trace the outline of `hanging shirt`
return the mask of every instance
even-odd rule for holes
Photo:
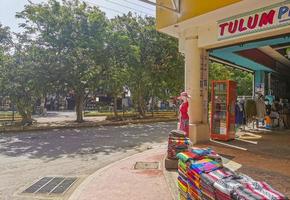
[[[276,98],[272,95],[267,95],[266,94],[265,99],[268,99],[269,100],[269,104],[272,105],[275,99]]]
[[[235,124],[239,125],[244,124],[244,117],[245,119],[244,113],[244,109],[242,104],[240,103],[236,103],[235,108]]]
[[[271,112],[271,105],[266,105],[266,114],[269,116]]]
[[[180,105],[180,111],[179,109],[181,116],[181,118],[184,119],[189,119],[188,110],[189,105],[188,102],[185,102]]]
[[[256,100],[257,118],[258,117],[260,119],[264,118],[266,115],[266,108],[264,100],[263,100],[260,98]]]

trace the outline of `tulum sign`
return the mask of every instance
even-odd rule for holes
[[[290,25],[290,0],[288,0],[281,3],[276,4],[249,12],[218,21],[218,40],[222,40],[236,37],[249,34],[260,32],[281,27]]]

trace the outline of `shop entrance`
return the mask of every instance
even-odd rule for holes
[[[241,43],[216,49],[210,50],[210,56],[214,59],[226,62],[245,69],[253,71],[255,75],[254,88],[254,92],[260,92],[264,95],[272,95],[276,96],[280,98],[289,98],[290,96],[289,86],[290,72],[290,55],[289,58],[287,52],[289,52],[290,44],[290,34],[287,35],[277,36],[274,38],[267,38],[262,40],[258,40],[245,43]]]
[[[248,71],[252,71],[254,75],[253,84],[253,91],[251,99],[255,101],[259,99],[265,103],[266,110],[256,112],[252,111],[246,113],[253,113],[253,115],[257,115],[256,119],[256,127],[261,126],[268,129],[278,128],[289,128],[290,124],[290,106],[289,102],[290,98],[290,57],[288,55],[290,44],[290,34],[284,35],[252,41],[245,43],[240,43],[233,45],[210,50],[210,56],[214,61],[230,65],[237,68],[244,69]],[[253,119],[249,119],[246,121],[253,121]]]

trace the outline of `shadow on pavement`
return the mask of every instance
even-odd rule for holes
[[[18,133],[4,134],[0,135],[0,154],[12,157],[18,157],[23,156],[31,158],[56,159],[64,156],[73,158],[74,157],[95,154],[103,154],[108,155],[115,152],[125,152],[130,149],[135,148],[145,143],[158,143],[167,141],[168,132],[176,127],[176,123],[172,122],[168,123],[161,123],[141,125],[134,125],[114,127],[104,127],[94,128],[51,130],[40,132],[42,131],[23,133]]]

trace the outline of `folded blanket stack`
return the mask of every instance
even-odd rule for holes
[[[179,199],[190,200],[232,200],[230,199],[239,200],[288,200],[286,196],[275,190],[265,182],[258,182],[243,174],[236,173],[225,167],[223,167],[221,157],[209,148],[192,148],[187,152],[178,153],[177,158],[179,159],[178,166],[178,173]]]
[[[178,162],[178,183],[179,195],[179,199],[189,200],[188,189],[188,180],[187,173],[189,166],[190,166],[194,156],[191,152],[183,152],[178,154],[179,161]]]
[[[288,198],[284,195],[277,191],[272,188],[271,186],[264,182],[260,182],[254,181],[253,182],[245,183],[243,187],[240,187],[235,190],[233,194],[233,199],[236,200],[241,200],[239,199],[248,200],[273,200],[287,200]]]
[[[198,160],[191,164],[187,174],[188,175],[189,189],[189,194],[192,198],[196,199],[200,199],[203,195],[202,194],[202,187],[201,180],[202,174],[211,172],[221,168],[222,166],[221,164],[215,161],[208,158],[203,158],[205,159]]]
[[[245,175],[241,174],[242,175],[237,175],[231,176],[221,179],[217,180],[214,184],[215,191],[215,195],[217,200],[231,200],[232,198],[232,196],[236,189],[240,188],[238,187],[243,187],[244,184],[248,182],[253,182],[254,180],[249,177]]]
[[[190,151],[177,154],[177,158],[179,159],[179,164],[178,169],[179,175],[179,179],[183,178],[183,180],[187,181],[187,199],[202,199],[201,182],[201,174],[206,173],[213,171],[222,167],[220,157],[213,151],[209,148],[202,149],[196,148],[191,148]],[[184,198],[185,197],[184,190],[178,194]],[[180,187],[180,180],[178,180],[178,184]],[[214,157],[215,158],[210,158],[210,155]]]
[[[174,130],[170,132],[168,139],[168,148],[167,155],[168,159],[176,159],[176,156],[178,153],[188,151],[188,149],[191,144],[191,142],[189,138],[185,137],[185,132],[178,130]]]
[[[201,189],[203,196],[207,199],[212,199],[212,200],[216,199],[215,194],[215,192],[214,183],[219,180],[222,179],[235,175],[236,174],[232,171],[224,167],[208,173],[203,173],[201,176]]]

